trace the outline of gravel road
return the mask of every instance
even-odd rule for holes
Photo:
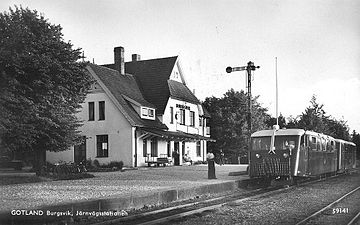
[[[199,165],[197,166],[168,167],[150,168],[140,168],[137,170],[128,170],[124,172],[93,173],[95,178],[79,180],[61,181],[56,181],[36,183],[5,185],[0,187],[0,211],[9,211],[13,209],[29,209],[33,210],[39,207],[50,205],[89,200],[91,199],[108,198],[130,195],[151,193],[151,192],[169,189],[191,187],[239,179],[239,177],[228,176],[229,172],[245,171],[247,166],[239,165],[216,166],[217,180],[211,180],[207,179],[207,165]]]

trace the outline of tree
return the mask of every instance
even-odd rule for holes
[[[287,128],[289,129],[294,128],[299,128],[299,124],[298,126],[299,120],[299,116],[297,117],[290,116],[287,118],[286,127]]]
[[[345,121],[341,120],[336,120],[335,118],[329,117],[326,122],[327,126],[327,134],[335,138],[346,140],[348,141],[351,140],[350,134],[349,132],[349,128]]]
[[[360,157],[360,134],[358,133],[354,130],[353,131],[353,132],[351,136],[352,136],[352,142],[356,144],[356,156],[359,161]]]
[[[326,123],[327,117],[325,112],[323,108],[323,104],[318,103],[315,95],[313,95],[311,101],[310,100],[311,105],[305,109],[305,111],[300,117],[298,124],[300,127],[306,130],[311,130],[322,133],[327,133],[326,127]]]
[[[346,140],[350,140],[349,128],[346,123],[346,121],[336,119],[331,116],[326,115],[326,113],[324,109],[324,105],[317,102],[316,96],[312,96],[310,103],[312,104],[306,108],[304,113],[296,118],[290,117],[288,123],[287,128],[301,128],[307,130],[311,130],[329,135],[335,138]]]
[[[227,157],[236,157],[236,160],[239,155],[246,155],[248,149],[249,137],[247,119],[248,111],[247,106],[248,96],[242,91],[237,93],[232,89],[227,91],[222,98],[210,97],[206,98],[203,104],[206,109],[208,110],[211,115],[210,125],[212,133],[212,137],[218,141],[209,144],[209,150],[210,150],[216,153],[222,149]],[[258,97],[252,99],[252,132],[258,130],[266,128],[265,122],[270,116],[266,114],[267,109],[262,108],[260,104],[256,102]]]
[[[76,143],[79,137],[77,129],[81,124],[75,114],[79,111],[80,105],[84,100],[92,81],[85,71],[86,64],[79,61],[81,54],[80,49],[73,49],[71,42],[64,42],[61,25],[52,25],[41,15],[37,11],[15,6],[14,10],[10,8],[8,12],[0,13],[0,120],[0,136],[2,151],[15,152],[31,152],[35,154],[35,165],[38,171],[44,162],[46,151],[63,151]]]
[[[278,124],[281,129],[282,128],[287,128],[287,125],[285,117],[280,113],[279,117],[278,118]],[[274,117],[272,117],[267,120],[266,119],[266,124],[268,128],[272,129],[275,124],[276,126],[277,122],[277,119]]]

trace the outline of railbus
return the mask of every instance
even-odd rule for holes
[[[300,177],[310,177],[329,173],[344,172],[356,167],[356,146],[354,143],[334,138],[327,135],[311,131],[306,131],[302,129],[277,129],[272,130],[263,130],[255,132],[251,136],[251,142],[249,154],[249,174],[250,178],[267,178],[274,179]]]

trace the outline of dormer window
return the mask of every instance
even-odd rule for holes
[[[141,107],[141,118],[146,119],[155,120],[155,109],[146,107]]]

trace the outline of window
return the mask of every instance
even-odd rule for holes
[[[317,149],[317,142],[316,137],[311,137],[311,149],[314,151],[318,150]]]
[[[322,138],[321,139],[321,143],[322,151],[326,151],[326,139]]]
[[[108,157],[108,135],[97,135],[97,157]]]
[[[174,111],[173,107],[170,107],[170,124],[173,124],[174,120]]]
[[[155,119],[155,109],[150,108],[146,107],[141,107],[141,118],[146,119],[156,120]]]
[[[153,138],[152,140],[151,138],[151,157],[157,157],[158,155],[158,143],[157,138]]]
[[[321,142],[320,138],[316,138],[316,149],[319,151],[321,151]]]
[[[190,111],[190,126],[195,126],[195,112],[194,111]]]
[[[152,109],[148,109],[148,116],[150,117],[154,117],[154,110]]]
[[[143,142],[143,157],[147,157],[147,139],[144,139]]]
[[[199,117],[199,125],[200,127],[203,126],[202,123],[202,119],[203,118]]]
[[[99,120],[105,120],[105,101],[100,101],[99,104]]]
[[[95,120],[94,109],[94,105],[95,107],[94,102],[90,102],[88,103],[89,115],[89,121],[93,121]]]
[[[196,143],[196,148],[197,156],[200,157],[201,157],[201,143],[202,142],[198,141]]]
[[[297,149],[298,147],[299,140],[298,139],[299,136],[291,135],[287,136],[275,136],[275,144],[274,142],[275,151],[278,150],[284,150]],[[252,138],[252,145],[251,149],[255,151],[261,150],[265,151],[269,151],[270,150],[271,142],[271,137],[269,136],[264,136],[262,137],[256,137]]]
[[[335,142],[333,141],[331,141],[331,152],[332,152],[336,151],[335,144]]]
[[[180,123],[181,125],[185,125],[185,110],[184,109],[180,109]]]

